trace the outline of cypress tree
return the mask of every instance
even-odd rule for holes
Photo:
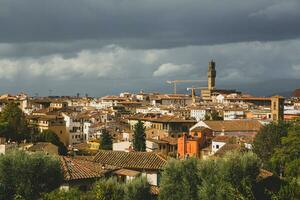
[[[146,137],[144,123],[139,120],[137,124],[135,124],[134,129],[133,143],[133,147],[135,151],[146,151]]]
[[[112,142],[113,144],[112,138],[108,131],[105,129],[103,129],[101,138],[100,143],[100,148],[104,150],[112,150]]]

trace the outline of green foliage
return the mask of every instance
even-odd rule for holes
[[[274,167],[275,165],[276,167],[276,172],[286,177],[300,177],[300,126],[295,126],[291,128],[290,128],[287,136],[282,138],[281,140],[281,144],[280,148],[276,148],[271,160]]]
[[[201,161],[193,159],[183,161],[173,160],[168,163],[162,174],[161,185],[159,197],[160,200],[182,200],[205,199],[218,200],[229,199],[227,200],[236,199],[255,199],[255,192],[253,187],[256,183],[256,179],[259,173],[260,161],[254,153],[235,153],[237,152],[228,154],[223,158],[212,160],[203,160]]]
[[[96,200],[122,200],[124,197],[124,185],[120,183],[118,183],[116,179],[111,178],[107,180],[103,179],[99,181],[95,184],[94,192],[96,196]]]
[[[300,191],[299,182],[298,184],[296,180],[289,180],[289,182],[287,182],[281,186],[280,190],[277,192],[271,193],[271,200],[289,200],[300,199]]]
[[[134,129],[133,143],[133,147],[135,151],[146,151],[146,139],[145,128],[143,122],[139,121],[135,124]]]
[[[0,116],[0,132],[1,136],[6,138],[7,140],[11,139],[18,142],[22,140],[27,139],[30,137],[29,131],[25,117],[25,116],[22,112],[22,111],[18,106],[17,104],[12,102],[12,103],[7,104],[4,108]]]
[[[211,112],[206,112],[205,117],[204,116],[205,120],[223,120],[223,117],[221,116],[220,115],[216,110],[212,110]]]
[[[118,182],[115,178],[111,178],[107,180],[103,179],[99,181],[95,184],[94,191],[95,196],[96,196],[95,200],[136,200],[140,199],[147,200],[151,200],[152,196],[150,192],[150,184],[148,183],[146,178],[142,177],[139,177],[129,182],[125,183]]]
[[[31,154],[21,151],[13,151],[5,155],[0,155],[0,199],[20,199],[33,200],[38,198],[41,193],[51,191],[59,186],[63,178],[60,166],[60,161],[55,157],[39,153]]]
[[[66,155],[67,153],[67,149],[64,145],[60,140],[58,136],[52,131],[50,130],[46,130],[41,133],[38,133],[37,137],[36,135],[36,141],[39,142],[49,142],[57,146],[58,146],[58,150],[60,155]]]
[[[104,150],[112,150],[112,146],[113,142],[112,138],[108,131],[105,128],[102,132],[101,138],[100,141],[100,148]]]
[[[136,199],[151,200],[152,198],[152,196],[150,192],[150,185],[145,177],[140,177],[128,182],[125,186],[125,193],[124,200],[138,200]]]
[[[288,127],[289,125],[283,122],[277,124],[274,123],[264,126],[259,132],[256,136],[253,143],[253,150],[263,162],[266,168],[269,164],[270,160],[276,148],[280,147],[281,143],[281,138],[286,136],[287,135]]]
[[[233,152],[228,154],[222,159],[213,160],[201,161],[199,165],[199,174],[201,179],[201,183],[199,186],[199,197],[205,199],[254,199],[254,192],[253,187],[256,182],[256,178],[259,172],[259,168],[260,164],[259,160],[255,154],[249,153],[242,154],[242,153]]]
[[[184,161],[179,161],[174,159],[169,161],[162,174],[161,184],[159,198],[161,200],[189,200],[198,199],[197,191],[198,191],[197,185],[199,184],[199,180],[197,168],[197,159],[191,159]]]
[[[81,193],[78,189],[62,190],[57,189],[52,192],[44,194],[40,199],[41,200],[84,200]]]
[[[0,122],[0,135],[1,137],[5,137],[6,134],[8,130],[8,123],[6,122]]]
[[[278,124],[271,124],[262,129],[255,139],[254,144],[254,151],[273,171],[273,172],[282,177],[285,181],[280,187],[279,191],[272,192],[272,199],[295,199],[299,198],[300,184],[300,129],[300,125],[299,121],[295,121],[295,122],[287,124],[282,122]]]

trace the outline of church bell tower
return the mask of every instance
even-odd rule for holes
[[[208,88],[209,90],[213,90],[215,87],[215,80],[216,76],[215,63],[213,60],[211,60],[208,65]]]

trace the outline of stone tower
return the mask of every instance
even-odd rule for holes
[[[211,60],[208,65],[208,88],[209,90],[213,90],[215,87],[215,80],[216,76],[215,63],[213,60]]]
[[[284,97],[278,96],[272,96],[271,99],[271,107],[272,119],[274,122],[278,122],[279,121],[284,120]]]

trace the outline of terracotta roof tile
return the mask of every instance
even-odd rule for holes
[[[102,165],[101,164],[90,161],[79,159],[61,156],[60,158],[61,162],[61,167],[63,171],[64,176],[64,180],[68,181],[73,180],[83,179],[96,178],[102,177],[106,173],[110,171],[110,169],[102,169]]]
[[[227,120],[225,121],[204,121],[204,123],[210,127],[213,131],[221,132],[224,131],[228,132],[233,131],[259,131],[260,129],[263,125],[257,120]]]
[[[214,155],[215,156],[220,157],[224,156],[227,152],[231,151],[240,150],[241,148],[242,147],[238,144],[230,144],[228,143],[226,144],[219,149]]]
[[[165,165],[167,163],[166,159],[159,155],[155,153],[149,152],[132,152],[112,151],[108,151],[100,150],[96,155],[94,158],[94,161],[102,164],[106,164],[114,166],[121,168],[144,169],[162,169]]]
[[[234,138],[231,136],[224,135],[220,135],[215,137],[212,139],[212,140],[216,142],[229,142],[231,138]]]

